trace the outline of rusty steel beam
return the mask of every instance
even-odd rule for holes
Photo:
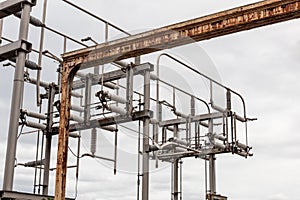
[[[79,68],[86,68],[111,62],[127,58],[134,57],[161,50],[221,36],[250,29],[285,21],[298,18],[300,17],[300,0],[268,0],[228,10],[172,25],[146,32],[87,48],[63,54],[62,89],[60,117],[59,138],[57,157],[56,186],[55,189],[55,200],[65,200],[66,173],[68,146],[69,124],[71,95],[71,89],[74,75]]]
[[[96,65],[108,63],[118,60],[137,56],[161,50],[217,37],[233,33],[280,22],[300,17],[300,0],[268,0],[224,11],[214,14],[179,23],[150,31],[138,34],[110,42],[79,50],[63,54],[63,60],[66,65],[71,66],[76,63],[81,64],[82,69]]]

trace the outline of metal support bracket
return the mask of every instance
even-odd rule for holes
[[[5,1],[0,3],[0,19],[1,19],[8,16],[12,14],[14,14],[22,10],[23,4],[26,3],[30,4],[31,6],[35,6],[36,4],[36,0],[7,0]]]
[[[25,51],[23,52],[29,53],[31,51],[32,45],[30,42],[24,40],[20,40],[6,45],[1,46],[0,49],[0,62],[8,59],[16,57],[18,52],[21,51]]]

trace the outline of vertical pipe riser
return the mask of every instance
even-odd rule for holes
[[[49,89],[48,106],[48,118],[47,123],[48,125],[46,134],[46,138],[45,157],[43,183],[43,195],[48,195],[49,176],[50,168],[51,149],[52,139],[52,134],[51,136],[53,121],[53,106],[55,95],[55,88],[54,84],[52,84]]]
[[[148,200],[149,198],[149,153],[147,153],[149,148],[149,132],[150,118],[144,118],[143,123],[143,168],[142,187],[142,200]],[[150,73],[149,71],[145,71],[144,80],[144,110],[149,110],[150,108]]]
[[[13,191],[13,187],[14,169],[16,152],[17,142],[17,138],[19,122],[20,110],[22,102],[24,82],[24,68],[26,56],[26,53],[22,51],[19,51],[16,61],[16,66],[14,78],[12,100],[11,105],[10,120],[8,136],[7,144],[6,159],[4,176],[3,183],[3,190],[9,191]],[[23,6],[19,34],[19,40],[27,40],[31,8],[31,4],[23,4]]]

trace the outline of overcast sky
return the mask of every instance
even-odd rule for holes
[[[300,47],[300,20],[292,20],[282,23],[212,39],[169,51],[187,60],[214,78],[221,80],[223,84],[241,93],[246,101],[248,117],[257,117],[258,121],[249,123],[249,141],[253,149],[254,156],[246,159],[231,154],[217,156],[217,192],[232,199],[245,200],[286,200],[290,199],[299,200],[298,189],[300,185],[300,145],[299,123],[300,113],[300,83],[298,79],[300,75],[300,58],[298,54]],[[193,0],[185,1],[169,0],[159,1],[117,0],[111,1],[97,0],[71,1],[130,32],[137,32],[151,29],[202,16],[226,9],[254,2],[249,0],[199,1]],[[116,177],[112,174],[111,164],[102,161],[86,158],[82,159],[81,164],[78,192],[78,199],[136,199],[136,147],[130,148],[120,142],[120,147],[120,163],[120,171]],[[49,2],[47,25],[63,32],[79,40],[87,36],[91,36],[98,41],[103,41],[104,35],[103,25],[59,0],[53,0]],[[13,81],[13,68],[1,68],[0,77],[0,124],[1,128],[0,145],[0,177],[0,187],[2,187],[11,95],[11,88]],[[204,199],[204,164],[203,160],[185,159],[183,166],[183,200]],[[159,170],[153,170],[150,176],[150,199],[157,200],[164,198],[170,198],[170,166],[164,162]],[[18,147],[18,161],[22,163],[35,158],[35,144],[36,136],[21,136]],[[32,192],[33,169],[16,167],[15,189],[21,191]],[[46,31],[45,48],[57,55],[62,53],[62,39]],[[18,27],[18,20],[13,17],[8,17],[4,23],[4,36],[16,40]],[[42,79],[48,81],[56,81],[55,74],[57,63],[45,58]],[[37,111],[35,104],[35,91],[33,86],[25,86],[24,107]],[[105,146],[105,139],[111,140],[111,135],[103,132],[103,136],[99,135],[98,146],[109,157],[111,152],[105,150],[112,146]],[[75,196],[74,171],[70,170],[68,183],[67,194],[71,197]],[[38,49],[39,29],[31,26],[29,39],[33,44],[34,48]],[[137,138],[131,132],[123,130],[128,144],[134,143]],[[32,15],[41,18],[42,1],[38,1],[38,5],[34,7]],[[183,82],[188,82],[189,86],[194,87],[196,82],[194,78],[181,76]],[[85,136],[82,143],[82,151],[87,151],[89,147],[89,136]],[[68,43],[68,51],[79,48],[81,46]],[[141,59],[155,63],[156,55]],[[122,36],[111,30],[110,39]],[[170,71],[173,76],[179,76],[177,70]],[[36,61],[38,56],[31,54],[30,58]],[[54,171],[50,182],[54,184]],[[166,72],[163,76],[167,79],[170,75]],[[35,72],[30,72],[31,76],[35,77]],[[192,92],[196,92],[197,88],[192,88]],[[75,141],[71,141],[75,150]],[[75,161],[70,157],[70,162]]]

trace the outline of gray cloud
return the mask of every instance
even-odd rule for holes
[[[298,79],[300,73],[298,52],[300,44],[298,19],[292,21],[222,37],[198,43],[200,47],[204,49],[212,61],[208,67],[215,65],[223,83],[241,93],[246,99],[249,116],[258,117],[258,121],[249,123],[249,140],[254,149],[254,157],[246,160],[232,155],[218,156],[217,165],[218,192],[232,199],[248,200],[253,199],[283,200],[288,199],[294,199],[298,196],[296,192],[299,187],[299,170],[300,162],[298,158],[300,151],[298,143],[300,139],[298,124],[299,115],[300,85]],[[184,1],[138,1],[134,0],[124,1],[80,1],[75,2],[129,31],[143,29],[148,27],[154,28],[226,9],[255,1],[224,1],[220,2],[202,1],[192,1],[188,3]],[[119,172],[117,176],[112,176],[112,169],[90,158],[83,158],[81,161],[78,199],[134,199],[136,194],[136,175]],[[103,41],[103,26],[85,15],[79,13],[61,1],[56,1],[49,2],[49,8],[47,22],[50,26],[69,34],[79,39],[90,35],[99,41]],[[1,68],[0,79],[0,120],[1,127],[0,146],[0,162],[4,163],[10,101],[13,72],[12,68]],[[189,160],[184,162],[184,199],[197,199],[204,194],[204,162],[199,160]],[[166,168],[151,175],[151,197],[155,199],[170,198],[170,167]],[[23,191],[32,191],[32,169],[16,167],[16,189]],[[32,160],[33,156],[28,154],[34,152],[35,135],[29,136],[23,135],[20,140],[18,155],[20,161]],[[62,52],[62,39],[47,32],[45,47],[59,56]],[[55,81],[55,72],[58,64],[45,59],[42,79],[49,81]],[[4,35],[16,40],[18,21],[12,17],[5,21]],[[36,110],[34,99],[35,93],[33,86],[26,86],[26,93],[24,107]],[[68,179],[68,196],[74,196],[74,171],[70,171]],[[31,28],[30,39],[37,49],[39,36],[39,29]],[[38,7],[33,9],[33,15],[41,17],[41,2]],[[68,50],[80,48],[80,46],[68,43]],[[88,148],[82,151],[88,151],[89,139],[87,135],[83,141]],[[0,165],[0,180],[2,180],[4,166]],[[53,171],[51,180],[53,185],[55,173]],[[52,151],[55,156],[56,145]],[[36,72],[29,72],[34,77]],[[36,61],[35,55],[30,58]],[[70,154],[70,161],[74,160]],[[193,59],[196,55],[188,57]],[[134,167],[136,161],[132,161]]]

